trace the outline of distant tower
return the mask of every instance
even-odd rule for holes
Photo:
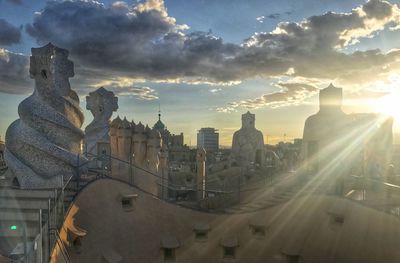
[[[159,108],[158,113],[159,121],[161,121],[161,112],[160,105],[159,103]]]
[[[219,134],[217,129],[208,127],[209,128],[202,128],[198,131],[197,136],[197,148],[203,148],[208,152],[217,152],[219,149]]]
[[[158,117],[158,121],[153,125],[153,129],[157,130],[161,135],[163,143],[164,146],[165,144],[168,148],[170,141],[170,133],[165,125],[161,120],[161,112],[160,105],[159,103]]]
[[[197,157],[196,155],[197,161],[197,201],[199,201],[205,198],[206,192],[206,153],[205,149],[202,147],[197,150]]]

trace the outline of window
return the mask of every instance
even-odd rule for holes
[[[180,246],[180,244],[178,240],[175,236],[166,236],[162,238],[161,243],[161,247],[163,251],[163,254],[164,262],[168,263],[171,262],[175,262],[177,257],[176,252],[177,248],[181,247]]]
[[[235,247],[224,247],[224,259],[235,259]]]
[[[344,217],[340,215],[331,215],[331,223],[337,225],[342,225],[344,222]]]
[[[238,243],[238,238],[235,236],[227,236],[229,237],[225,237],[221,240],[222,252],[222,256],[223,262],[232,262],[236,260],[237,247],[239,246]]]
[[[334,212],[328,212],[330,223],[331,225],[335,227],[339,227],[343,225],[345,220],[344,214],[341,212],[336,211]]]
[[[265,227],[263,226],[252,226],[252,233],[254,238],[259,239],[265,239]]]
[[[176,259],[175,253],[175,249],[171,248],[164,248],[164,262],[174,262]]]
[[[196,233],[195,231],[196,237],[196,239],[199,240],[206,240],[208,236],[207,232],[197,231]]]
[[[194,225],[194,229],[195,237],[196,241],[201,242],[206,242],[208,238],[208,233],[210,229],[210,228],[209,224],[205,223],[198,223]]]
[[[124,198],[122,200],[122,205],[124,208],[129,207],[133,206],[132,205],[131,200],[132,199]]]
[[[336,230],[340,228],[345,222],[345,221],[349,208],[346,201],[342,199],[340,199],[334,202],[332,206],[328,209],[327,213],[329,217],[329,226],[330,226],[332,230]]]
[[[138,196],[137,194],[122,194],[120,198],[122,208],[126,211],[131,211],[135,209],[135,208],[134,204]]]
[[[300,261],[300,256],[298,255],[286,255],[286,263],[299,263]]]
[[[264,219],[254,218],[253,217],[249,223],[250,230],[252,234],[253,238],[262,240],[265,239],[266,234],[267,230],[266,224]]]

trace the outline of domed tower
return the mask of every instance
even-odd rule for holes
[[[157,130],[161,135],[163,144],[164,145],[167,147],[169,146],[169,139],[171,135],[170,133],[164,124],[161,120],[161,111],[159,106],[158,117],[158,121],[154,124],[153,129]]]
[[[18,108],[20,118],[10,125],[6,134],[6,142],[5,159],[15,179],[22,189],[60,188],[63,184],[62,179],[71,177],[77,173],[77,167],[87,160],[81,157],[84,134],[81,129],[84,117],[79,105],[79,96],[70,88],[69,78],[74,77],[74,69],[73,62],[68,59],[69,51],[59,48],[50,43],[42,48],[32,48],[32,55],[30,59],[30,77],[35,80],[35,88],[33,94],[23,101]]]

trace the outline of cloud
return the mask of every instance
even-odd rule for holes
[[[277,13],[272,13],[274,14],[269,14],[267,17],[270,19],[279,19],[281,16],[281,14]]]
[[[22,94],[27,93],[32,91],[33,84],[30,80],[28,71],[29,61],[28,57],[24,56],[24,55],[11,52],[3,48],[0,48],[0,92],[15,94]]]
[[[257,21],[261,23],[263,23],[265,19],[265,16],[260,16],[256,18]]]
[[[0,19],[0,45],[6,46],[9,45],[16,44],[20,43],[21,39],[21,30],[13,25],[9,23],[4,19]]]
[[[287,11],[283,13],[273,13],[263,16],[265,15],[257,17],[256,20],[261,23],[263,23],[264,22],[266,18],[274,20],[280,19],[283,15],[291,15],[292,12],[291,11]]]
[[[343,52],[345,48],[358,42],[363,38],[373,37],[375,33],[389,26],[394,28],[400,24],[400,11],[398,6],[385,1],[372,0],[348,13],[335,13],[331,12],[307,18],[299,22],[280,22],[272,32],[256,33],[240,45],[224,42],[222,38],[217,37],[208,32],[187,32],[187,25],[177,23],[175,19],[169,15],[162,0],[150,0],[131,6],[121,0],[109,6],[93,1],[78,1],[48,2],[43,10],[35,16],[33,23],[26,26],[26,31],[41,44],[50,41],[71,51],[72,58],[83,67],[99,70],[108,70],[130,78],[140,78],[160,82],[214,83],[218,85],[222,83],[234,83],[257,77],[267,78],[285,75],[291,68],[294,77],[300,76],[309,78],[342,79],[350,83],[349,71],[356,75],[372,69],[382,69],[399,58],[397,53],[383,53],[378,50],[351,53]],[[264,18],[258,17],[259,22]]]
[[[383,19],[391,16],[393,12],[393,8],[391,4],[389,2],[377,0],[372,0],[363,5],[362,10],[363,11],[364,11],[367,16],[367,17],[379,19]]]
[[[157,94],[155,90],[149,87],[128,86],[111,86],[105,88],[112,91],[118,96],[133,96],[138,98],[142,100],[156,100],[160,98],[155,94]]]
[[[301,104],[308,98],[314,95],[318,92],[318,88],[316,86],[305,83],[287,82],[279,82],[274,85],[281,90],[280,91],[262,95],[259,98],[243,100],[238,102],[232,102],[223,107],[216,108],[217,111],[227,113],[235,111],[239,108],[256,109],[268,106],[268,107],[275,108],[297,105]]]
[[[398,26],[400,22],[400,11],[397,6],[384,1],[371,0],[364,5],[354,9],[348,13],[337,13],[329,12],[322,15],[309,17],[300,22],[281,22],[272,32],[264,33],[256,33],[244,42],[245,50],[234,59],[241,63],[248,75],[257,74],[265,77],[283,75],[289,68],[293,68],[294,76],[335,80],[341,80],[348,83],[353,83],[357,81],[353,76],[360,76],[369,71],[374,71],[376,73],[365,77],[378,79],[384,76],[379,74],[386,68],[399,59],[399,53],[395,51],[384,53],[379,50],[371,50],[351,52],[344,52],[346,48],[358,42],[363,38],[373,37],[375,33],[389,27]]]
[[[104,81],[94,85],[93,85],[88,89],[96,89],[100,87],[103,87],[108,90],[114,92],[115,95],[120,96],[132,96],[142,100],[155,100],[159,99],[155,90],[149,87],[145,86],[139,86],[137,85],[140,81],[128,79],[120,78],[122,79],[116,79],[109,81]],[[82,90],[78,90],[78,92],[83,93],[88,92],[86,87]]]

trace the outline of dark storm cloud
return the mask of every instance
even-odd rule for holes
[[[362,7],[363,12],[364,11],[368,17],[372,17],[378,19],[382,19],[391,16],[393,11],[392,10],[392,6],[389,2],[377,0],[372,0],[368,2]]]
[[[237,81],[258,76],[265,77],[284,75],[291,68],[294,76],[337,79],[345,77],[349,73],[387,66],[393,59],[397,58],[397,54],[384,54],[379,51],[358,52],[351,54],[343,53],[340,49],[357,42],[364,37],[369,37],[386,26],[399,24],[398,7],[387,2],[372,0],[348,13],[329,13],[310,17],[298,23],[292,22],[281,22],[273,32],[255,34],[240,45],[226,43],[220,38],[204,32],[185,33],[186,26],[177,24],[174,18],[169,16],[162,0],[151,0],[132,7],[122,1],[106,6],[94,1],[82,1],[48,2],[43,10],[34,19],[33,23],[26,27],[27,32],[41,44],[50,41],[71,51],[71,56],[79,63],[86,67],[113,71],[126,77],[137,78],[145,78],[149,80],[194,79],[195,82],[216,83]]]
[[[0,19],[0,45],[5,46],[20,43],[21,39],[21,30],[13,25],[9,23],[4,19]]]
[[[23,55],[10,52],[4,49],[0,49],[0,92],[15,94],[21,94],[31,92],[33,83],[29,79],[28,70],[29,58]]]
[[[50,41],[71,51],[71,56],[85,66],[108,69],[117,70],[130,77],[140,77],[152,79],[191,77],[200,77],[225,80],[232,78],[223,68],[224,63],[234,56],[241,47],[231,44],[225,44],[221,39],[204,32],[195,32],[183,35],[182,31],[186,26],[176,24],[175,19],[168,16],[162,1],[150,1],[131,8],[120,2],[109,7],[93,2],[69,2],[49,2],[41,13],[37,15],[32,24],[27,26],[27,32],[42,44]]]

